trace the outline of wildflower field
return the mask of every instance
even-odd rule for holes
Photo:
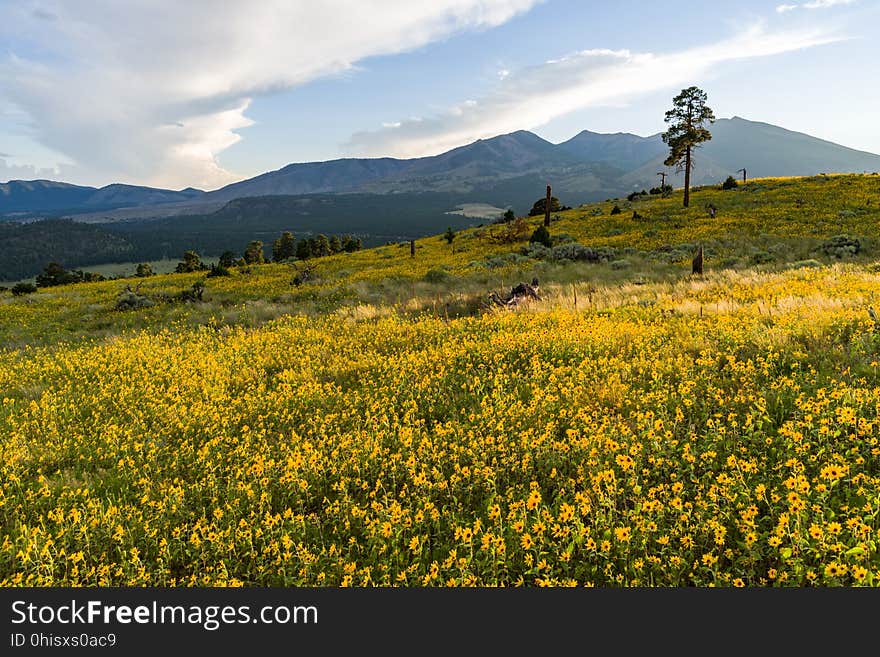
[[[870,586],[880,584],[880,325],[868,313],[880,291],[880,176],[831,176],[812,179],[758,180],[731,192],[697,190],[687,211],[678,196],[619,203],[626,211],[610,216],[611,202],[573,209],[552,224],[550,232],[610,254],[596,264],[530,257],[526,239],[508,245],[491,241],[491,225],[460,233],[450,245],[439,236],[419,240],[416,258],[398,244],[319,260],[315,282],[292,286],[290,266],[272,263],[207,281],[204,302],[113,310],[122,281],[81,284],[0,300],[0,585],[266,586]],[[480,297],[539,274],[543,299],[514,312],[486,309]],[[147,278],[145,291],[187,289],[198,274]],[[690,247],[698,242],[708,250],[706,274],[690,275]],[[858,249],[835,253],[843,233],[858,240]],[[704,215],[703,201],[721,208],[715,222]]]

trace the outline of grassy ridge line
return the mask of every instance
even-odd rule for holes
[[[876,259],[880,233],[880,178],[868,174],[791,179],[758,179],[731,191],[697,189],[691,209],[681,209],[679,192],[668,199],[650,197],[632,202],[618,201],[624,213],[610,215],[614,202],[589,205],[565,212],[551,226],[552,235],[566,234],[585,245],[617,248],[625,268],[619,270],[607,265],[555,265],[517,255],[522,244],[494,244],[485,237],[491,226],[460,232],[451,247],[440,235],[417,240],[417,257],[409,258],[407,245],[393,245],[319,259],[317,281],[298,288],[291,285],[292,271],[282,264],[253,267],[248,275],[237,270],[232,277],[207,280],[206,304],[159,306],[139,312],[119,313],[112,310],[114,299],[125,283],[117,281],[48,289],[26,298],[0,297],[0,347],[11,348],[93,336],[99,338],[128,330],[214,323],[256,326],[272,318],[293,312],[318,315],[343,309],[385,312],[392,307],[435,312],[450,303],[452,315],[472,313],[488,289],[502,289],[538,273],[545,284],[590,282],[595,287],[650,281],[673,281],[689,275],[690,248],[698,241],[707,246],[707,268],[749,267],[763,255],[775,266],[810,258],[831,262],[818,248],[824,239],[843,232],[860,238],[864,249],[857,261]],[[143,283],[145,291],[176,293],[192,285],[199,275],[155,276]],[[645,250],[680,244],[689,245],[670,254]],[[712,202],[719,210],[717,219],[710,220],[704,206]],[[632,220],[633,208],[645,218]],[[531,224],[536,227],[542,219],[533,217]]]

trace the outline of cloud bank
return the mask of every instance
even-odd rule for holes
[[[693,84],[722,62],[775,55],[834,42],[841,38],[821,31],[795,31],[769,32],[759,25],[727,40],[710,45],[667,54],[638,53],[627,50],[587,50],[504,75],[493,91],[482,98],[461,103],[439,116],[394,122],[379,130],[354,134],[344,148],[352,155],[411,157],[435,154],[475,140],[521,129],[531,129],[545,124],[553,119],[583,108],[617,104],[651,92]]]
[[[837,6],[854,4],[857,0],[812,0],[808,2],[789,4],[781,4],[776,7],[777,13],[783,13],[799,9],[825,9]]]
[[[241,138],[237,131],[252,124],[245,113],[253,97],[344,71],[365,57],[404,52],[464,30],[492,28],[533,7],[539,0],[433,0],[427,4],[405,0],[324,0],[320,2],[277,0],[215,2],[211,0],[95,0],[73,3],[62,0],[30,0],[0,5],[0,91],[0,99],[27,115],[29,137],[75,163],[63,173],[82,181],[101,182],[120,181],[178,188],[190,185],[211,189],[239,178],[219,166],[216,156]]]

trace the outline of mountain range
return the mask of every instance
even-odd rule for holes
[[[97,188],[44,180],[0,183],[0,217],[68,216],[80,221],[103,223],[124,220],[141,220],[177,215],[207,214],[238,198],[319,194],[387,194],[441,192],[462,203],[486,203],[525,212],[549,183],[563,204],[571,205],[600,200],[660,185],[659,172],[667,172],[667,183],[680,187],[683,175],[663,165],[668,149],[660,133],[645,137],[627,133],[603,134],[586,130],[557,145],[525,130],[477,141],[434,156],[410,159],[380,158],[346,158],[320,162],[296,163],[210,192],[189,188],[178,191],[120,184]],[[716,121],[709,127],[713,137],[696,151],[692,185],[715,184],[745,168],[749,177],[813,175],[824,172],[871,172],[880,170],[880,155],[857,150],[769,124],[734,117]]]

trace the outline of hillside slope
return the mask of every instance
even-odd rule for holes
[[[878,249],[879,176],[821,176],[807,179],[760,179],[732,191],[696,189],[694,208],[682,209],[680,195],[621,204],[646,218],[610,213],[610,203],[575,208],[550,225],[560,253],[575,253],[571,238],[604,254],[595,262],[553,258],[522,239],[499,244],[488,227],[420,239],[413,257],[404,243],[316,260],[309,280],[294,282],[294,263],[234,268],[230,275],[179,274],[45,289],[21,298],[0,292],[0,491],[6,531],[0,550],[0,586],[389,586],[814,587],[875,586],[880,580],[880,477],[879,326],[868,312],[880,289]],[[509,311],[485,304],[486,294],[539,276],[541,299]],[[858,252],[823,253],[839,230],[867,241]],[[704,275],[691,275],[690,257],[697,242],[710,249]],[[789,249],[815,247],[816,262],[788,262]],[[120,295],[141,295],[151,303],[128,309],[116,307]],[[705,217],[705,201],[722,209],[714,223]],[[750,261],[756,247],[776,260]]]

